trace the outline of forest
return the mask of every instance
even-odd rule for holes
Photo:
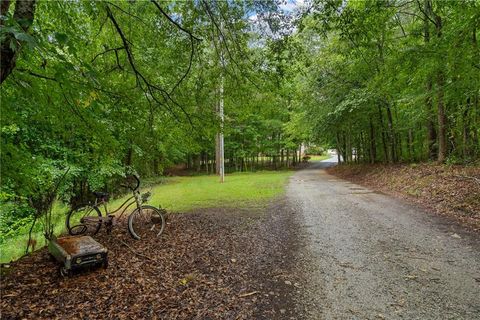
[[[1,0],[1,190],[0,241],[16,230],[28,225],[55,200],[51,195],[59,178],[63,181],[56,191],[59,200],[72,206],[85,198],[90,191],[101,190],[118,193],[118,180],[133,171],[143,178],[163,176],[171,167],[188,167],[191,171],[212,174],[216,171],[216,136],[224,134],[226,172],[294,167],[301,159],[299,150],[303,146],[316,155],[329,148],[337,149],[340,162],[379,163],[431,162],[477,166],[480,156],[480,3],[474,0],[454,1],[426,0],[337,0],[159,1],[82,1]],[[224,120],[217,114],[221,105],[224,110]]]

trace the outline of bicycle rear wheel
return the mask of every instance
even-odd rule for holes
[[[143,239],[150,237],[159,237],[162,233],[164,229],[165,225],[165,219],[162,210],[148,205],[144,205],[139,208],[135,209],[130,215],[128,219],[128,229],[132,237],[138,240]]]
[[[101,213],[97,207],[93,207],[89,205],[81,206],[70,211],[67,216],[66,222],[66,226],[67,230],[70,235],[95,235],[99,230],[102,224]]]

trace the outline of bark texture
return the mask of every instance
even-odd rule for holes
[[[16,59],[21,48],[21,43],[14,38],[13,34],[8,34],[0,45],[0,85],[9,76],[15,67],[16,63]],[[13,17],[15,21],[19,24],[23,32],[28,32],[33,22],[35,9],[35,0],[16,0],[15,9]],[[7,13],[10,1],[2,1],[0,6],[2,10],[2,15]],[[12,42],[16,44],[13,47],[11,44]]]

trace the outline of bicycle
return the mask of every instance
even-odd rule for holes
[[[140,181],[138,177],[133,175],[136,181],[136,185],[133,189],[130,185],[121,185],[132,190],[132,196],[126,200],[114,211],[108,211],[107,205],[109,194],[101,192],[93,192],[96,198],[93,204],[90,203],[78,206],[69,212],[66,219],[66,226],[67,230],[70,235],[95,235],[100,229],[103,223],[109,235],[112,231],[114,223],[114,219],[120,219],[128,208],[135,203],[137,207],[130,214],[128,218],[128,231],[133,238],[139,240],[148,236],[149,234],[157,237],[161,235],[165,226],[164,209],[160,209],[153,206],[142,204],[148,201],[150,194],[149,192],[142,194],[139,192]],[[103,216],[99,207],[103,205],[105,216]],[[118,217],[116,213],[122,209],[123,209]]]

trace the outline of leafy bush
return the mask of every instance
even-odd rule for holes
[[[319,146],[309,146],[306,151],[306,154],[309,155],[323,155],[325,153],[325,149],[323,147]]]
[[[7,239],[16,235],[19,233],[23,233],[24,229],[30,226],[33,221],[34,217],[34,211],[27,203],[17,202],[6,202],[2,201],[0,204],[0,243],[2,243]]]

